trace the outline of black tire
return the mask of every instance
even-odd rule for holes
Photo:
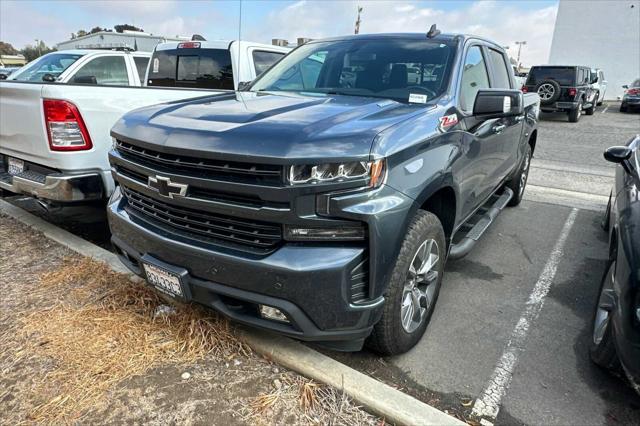
[[[574,109],[571,110],[568,115],[569,119],[569,122],[575,123],[578,122],[581,116],[582,112],[582,101],[579,101],[579,102],[578,106]]]
[[[507,205],[511,207],[517,206],[521,203],[528,179],[528,176],[530,168],[530,161],[532,157],[531,145],[527,144],[527,150],[518,171],[518,172],[504,185],[512,190],[514,194],[513,196]]]
[[[596,94],[590,108],[588,108],[585,110],[585,114],[590,116],[594,114],[595,112],[596,105],[598,94]]]
[[[558,100],[561,94],[561,89],[559,84],[554,80],[549,79],[542,81],[535,86],[534,91],[540,96],[541,100],[541,105],[546,105],[551,104]]]
[[[619,110],[621,112],[627,112],[628,110],[628,106],[626,104],[622,103],[621,104]]]
[[[385,302],[381,319],[375,326],[371,335],[366,342],[368,347],[381,355],[396,355],[406,352],[416,345],[423,335],[432,316],[439,293],[443,275],[447,249],[445,235],[441,222],[434,214],[420,209],[416,214],[408,228],[398,256],[395,262],[385,295]],[[428,304],[424,312],[420,307],[419,314],[420,320],[415,322],[416,328],[408,331],[403,324],[402,314],[404,301],[411,300],[414,293],[406,291],[407,283],[411,282],[409,269],[418,257],[418,250],[430,240],[434,240],[438,250],[438,259],[433,270],[438,273],[429,286],[433,286],[430,300],[426,298]],[[414,319],[412,315],[407,315],[408,320]]]
[[[601,228],[605,231],[609,231],[611,212],[612,198],[612,194],[610,194],[606,210],[601,221]]]
[[[611,259],[603,277],[599,292],[598,298],[592,319],[592,336],[589,348],[590,356],[593,362],[599,366],[608,370],[616,370],[620,369],[620,363],[616,352],[615,345],[613,340],[611,323],[609,320],[601,335],[596,333],[596,320],[602,304],[603,296],[603,292],[611,283],[611,277],[615,270],[615,261]]]

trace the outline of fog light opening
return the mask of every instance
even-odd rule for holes
[[[287,323],[291,323],[290,322],[287,317],[283,312],[276,308],[270,306],[264,305],[259,305],[259,311],[261,316],[266,319]]]

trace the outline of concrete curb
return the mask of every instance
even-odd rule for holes
[[[282,336],[241,328],[240,333],[241,337],[252,349],[275,362],[304,376],[334,387],[343,391],[369,411],[383,418],[388,422],[404,425],[465,425],[467,424],[443,412],[316,351],[294,340]],[[48,238],[80,254],[106,263],[116,272],[124,273],[138,281],[140,279],[123,266],[116,255],[9,203],[0,199],[0,212],[42,233]]]

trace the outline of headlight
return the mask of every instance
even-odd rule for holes
[[[370,162],[357,162],[335,163],[329,163],[313,165],[294,165],[290,167],[288,176],[290,185],[313,183],[336,182],[363,179],[362,180],[368,179],[368,187],[378,187],[384,179],[385,165],[384,160],[378,160]]]

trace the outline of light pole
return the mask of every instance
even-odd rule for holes
[[[40,51],[40,47],[39,40],[37,39],[35,39],[36,47],[38,54],[38,56],[41,56]]]
[[[522,46],[527,44],[527,42],[525,41],[515,41],[515,44],[518,45],[518,49],[517,60],[518,67],[520,67],[521,64],[520,63],[521,52]]]

